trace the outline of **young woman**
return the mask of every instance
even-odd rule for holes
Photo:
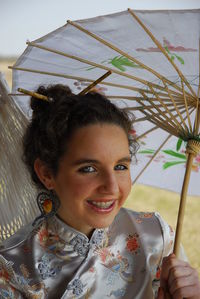
[[[24,137],[24,160],[31,174],[33,182],[41,189],[37,199],[42,214],[31,224],[7,240],[1,250],[0,263],[0,298],[46,298],[50,299],[85,298],[101,299],[106,298],[151,299],[155,296],[160,299],[165,298],[167,291],[175,299],[185,298],[200,299],[200,285],[197,273],[187,262],[179,260],[172,254],[173,232],[157,213],[137,213],[122,207],[131,189],[130,164],[137,147],[130,135],[132,122],[126,113],[120,110],[100,94],[92,93],[82,96],[73,95],[67,86],[56,85],[46,88],[40,87],[37,92],[48,97],[48,102],[32,97],[31,104],[33,115]]]

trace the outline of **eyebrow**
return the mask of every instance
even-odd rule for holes
[[[74,166],[84,164],[88,164],[92,163],[97,164],[101,164],[101,162],[95,159],[90,159],[84,158],[86,159],[80,159],[74,162],[73,164]],[[126,162],[131,163],[132,160],[131,159],[128,155],[127,157],[124,157],[118,160],[117,163],[121,163]]]

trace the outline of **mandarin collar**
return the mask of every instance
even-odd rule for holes
[[[100,248],[104,247],[107,243],[107,236],[108,228],[103,228],[105,229],[98,228],[94,229],[94,230],[91,237],[89,238],[83,233],[75,229],[64,222],[57,216],[55,214],[55,216],[49,219],[48,222],[48,230],[50,233],[57,234],[59,239],[63,239],[61,240],[64,241],[66,246],[73,247],[73,250],[79,255],[86,255],[91,247]]]

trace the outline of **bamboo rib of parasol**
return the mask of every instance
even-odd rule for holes
[[[144,117],[143,117],[135,119],[134,123],[139,122],[145,121],[150,119],[149,118],[148,116]]]
[[[174,122],[178,125],[179,129],[181,126],[177,120],[172,113],[172,112],[169,108],[168,110],[168,105],[164,105],[166,104],[160,99],[159,94],[158,96],[152,87],[151,88],[152,92],[154,92],[154,96],[155,95],[159,102],[165,110],[163,111],[166,113],[162,113],[164,112],[159,108],[159,105],[157,105],[152,102],[150,103],[153,105],[154,109],[156,109],[164,118],[168,113],[170,116],[170,118],[167,117],[166,119],[166,121],[167,119],[170,124],[173,120],[173,124],[174,126]],[[143,93],[141,94],[144,96],[145,100],[149,100],[147,96]],[[176,111],[177,112],[178,112],[177,109],[175,109]],[[178,106],[176,104],[176,107],[175,108]]]
[[[183,92],[183,96],[186,109],[187,113],[187,117],[190,130],[191,132],[192,130],[191,119],[190,118],[188,110],[188,105],[187,100],[185,94],[184,85],[182,80],[181,78],[181,83]]]
[[[132,183],[134,185],[139,178],[144,172],[154,159],[158,154],[160,151],[172,136],[170,133],[167,138],[164,141],[155,152],[152,156],[150,160],[149,160],[145,166],[140,172],[137,176]],[[138,141],[138,138],[137,139]]]
[[[136,100],[142,107],[143,105],[143,110],[140,110],[142,113],[146,115],[146,118],[142,119],[144,120],[148,120],[154,124],[162,128],[166,131],[175,136],[179,138],[181,134],[184,129],[181,126],[181,129],[171,124],[169,124],[162,119],[160,115],[160,112],[156,113],[147,105],[144,104],[141,100],[137,99]],[[176,116],[178,115],[174,115],[174,119]],[[162,117],[164,115],[163,113]],[[181,121],[184,122],[184,120]],[[192,109],[191,107],[190,109]],[[179,112],[180,114],[180,111]]]
[[[170,113],[173,112],[173,109],[168,109],[168,106],[164,104],[160,97],[156,93],[151,86],[152,91],[153,91],[155,96],[158,101],[162,106],[163,109],[164,107],[164,111],[162,111],[159,107],[159,105],[157,105],[150,101],[151,105],[144,105],[139,99],[135,99],[137,102],[142,103],[142,106],[145,107],[146,111],[148,109],[149,113],[151,111],[153,118],[155,115],[156,114],[152,113],[151,104],[154,108],[154,109],[158,111],[162,117],[168,121],[168,125],[170,123],[174,128],[174,123],[177,125],[178,129],[178,131],[182,130],[182,129],[181,125],[182,123],[183,124],[186,131],[188,131],[188,129],[184,119],[182,115],[184,110],[180,111],[180,107],[179,105],[179,110],[172,96],[171,98],[172,100],[172,104],[174,104],[175,110],[177,113],[178,114],[174,114]],[[145,95],[147,94],[141,92],[146,102],[149,102],[149,98]],[[181,124],[178,121],[177,117],[175,116],[180,116],[181,122]],[[188,109],[188,107],[185,107],[187,115],[189,114]],[[168,117],[167,116],[168,113],[170,116],[170,118]],[[157,120],[159,118],[160,120],[160,117],[157,116]]]
[[[33,69],[25,68],[14,66],[9,66],[8,68],[13,70],[17,70],[21,71],[34,73],[51,76],[59,77],[69,79],[82,81],[89,82],[93,82],[93,80],[88,78],[83,77],[75,76],[64,74],[57,73],[44,71]],[[139,88],[133,86],[118,84],[110,82],[101,82],[102,85],[105,85],[119,88],[126,89],[138,92],[142,91],[143,92],[152,94],[152,92],[150,90]],[[162,96],[166,96],[167,94],[167,90],[166,93],[158,93]],[[176,95],[178,98],[182,95],[177,93],[176,94]],[[163,86],[162,90],[165,91],[164,87]],[[111,70],[113,73],[112,69],[108,69]],[[172,93],[174,93],[173,90]],[[14,95],[13,93],[12,95]],[[15,95],[17,95],[16,93]],[[192,99],[191,100],[192,102]]]
[[[154,127],[146,131],[142,134],[136,137],[136,141],[140,140],[140,139],[154,131],[158,129],[159,127],[158,126],[154,126]]]
[[[172,136],[170,133],[160,146],[155,152],[154,154],[144,167],[132,183],[132,184],[136,183],[136,182],[139,178],[144,172],[147,168],[157,155],[163,147]],[[156,126],[152,128],[136,138],[136,142],[137,141],[146,135],[159,128],[160,127]],[[190,112],[190,114],[194,111],[194,107]]]
[[[121,76],[127,77],[128,78],[139,82],[148,86],[149,85],[150,85],[161,90],[165,90],[165,88],[159,85],[143,79],[117,70],[95,62],[73,55],[47,47],[40,45],[36,43],[31,42],[27,42],[28,45],[34,47],[38,48],[45,51],[51,52],[55,54],[59,55],[87,64],[97,68],[103,69],[109,71],[109,70],[113,73],[115,73]],[[182,92],[182,89],[178,86],[164,77],[157,73],[157,77],[161,80],[165,79],[166,83],[167,82],[179,91]],[[175,94],[179,95],[181,94],[172,90],[170,91]],[[124,57],[126,55],[127,57],[127,54],[124,51]],[[145,69],[148,67],[144,66],[144,70]],[[189,93],[188,95],[191,97],[191,96]]]
[[[175,108],[176,108],[178,114],[181,120],[182,121],[187,132],[189,132],[184,120],[178,108],[177,107],[176,103],[170,91],[166,85],[166,87],[167,91],[169,95],[169,96],[173,103]]]
[[[128,9],[128,11],[133,17],[141,26],[144,30],[150,37],[152,40],[164,55],[168,60],[173,67],[174,67],[182,81],[184,81],[187,86],[193,95],[195,97],[196,97],[196,93],[195,92],[182,73],[174,62],[169,56],[167,52],[162,46],[160,43],[151,32],[144,24],[134,12],[130,9]]]
[[[90,91],[98,84],[110,75],[111,75],[111,72],[109,71],[102,76],[93,82],[79,93],[79,95],[83,95],[89,92]],[[22,88],[18,88],[18,91],[23,94],[26,95],[32,96],[38,99],[43,100],[48,102],[51,100],[46,96],[42,95],[36,92],[33,92]],[[21,95],[20,93],[19,95]]]
[[[199,40],[199,82],[197,94],[196,109],[196,115],[194,127],[194,131],[193,129],[194,134],[197,134],[198,132],[199,123],[198,125],[199,119],[199,115],[198,117],[199,112],[200,96],[200,38]]]
[[[143,107],[141,106],[135,106],[137,107],[133,107],[121,108],[124,110],[130,111],[130,110],[132,111],[143,110]],[[183,105],[179,105],[180,110],[182,107],[185,111],[185,106]],[[149,105],[149,108],[153,109],[154,107],[153,105]],[[162,108],[164,107],[161,105],[156,105],[157,107]],[[168,104],[168,107],[173,107],[173,104]],[[177,111],[174,109],[172,111],[171,109],[171,113],[173,111]],[[108,97],[109,99],[111,98],[109,97]],[[123,97],[122,98],[123,100]],[[141,98],[140,99],[141,101]]]
[[[156,97],[159,102],[163,107],[165,112],[166,113],[168,114],[169,112],[170,115],[174,120],[178,126],[179,128],[180,126],[180,125],[176,118],[174,118],[174,115],[170,113],[169,108],[168,110],[168,105],[165,105],[165,103],[163,101],[153,88],[154,87],[150,87],[150,88]],[[176,113],[177,112],[178,114],[177,104],[173,106],[175,106]],[[173,100],[172,101],[174,105],[174,101],[175,102],[173,97],[172,96]],[[146,98],[147,98],[146,94],[145,97]],[[144,94],[143,92],[142,94]]]
[[[180,91],[182,91],[180,87],[173,82],[158,73],[158,72],[147,66],[140,61],[136,59],[130,55],[125,52],[114,45],[108,42],[102,38],[93,33],[86,29],[81,26],[75,22],[68,20],[67,23],[68,23],[76,28],[81,31],[85,33],[96,40],[114,50],[122,55],[127,58],[134,62],[149,72],[154,75],[161,80],[165,79],[168,84],[173,86],[175,88]],[[195,95],[196,97],[195,93],[192,93],[194,97]],[[188,94],[191,96],[189,93]]]
[[[108,95],[107,98],[112,99],[121,99],[134,100],[135,98],[135,96],[131,96],[115,95]],[[173,97],[178,105],[183,105],[183,102],[182,97]],[[163,97],[165,98],[161,98],[163,102],[165,102],[169,105],[168,103],[170,103],[172,102],[170,98],[169,98]],[[148,96],[149,101],[157,101],[159,100],[155,97],[150,97]],[[192,101],[191,103],[190,101],[190,106],[196,106],[196,102]],[[142,92],[147,93],[145,90],[139,89],[138,92]],[[151,93],[155,94],[155,92],[150,91],[149,93]],[[160,96],[164,94],[157,93]],[[143,97],[142,97],[139,99],[143,99]],[[166,96],[166,94],[163,95]],[[175,104],[171,104],[172,105],[174,105]]]

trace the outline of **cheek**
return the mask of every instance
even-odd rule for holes
[[[81,177],[76,177],[76,179],[70,180],[68,181],[66,189],[68,189],[68,191],[71,195],[71,196],[79,198],[79,197],[83,197],[91,192],[96,188],[96,180],[92,179],[93,178]]]
[[[130,176],[129,177],[123,178],[121,178],[120,183],[120,188],[123,194],[124,199],[126,199],[128,196],[131,190],[132,184]]]

